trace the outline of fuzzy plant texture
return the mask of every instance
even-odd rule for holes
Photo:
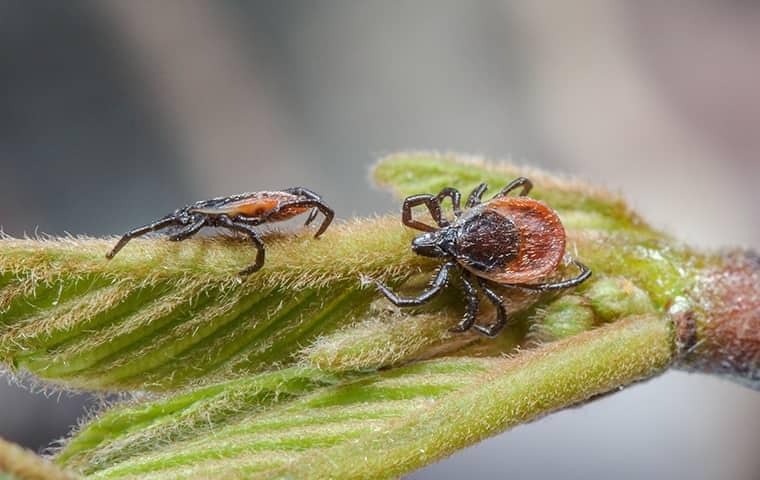
[[[103,258],[115,239],[82,238],[0,239],[0,361],[11,378],[46,388],[118,393],[120,397],[86,419],[52,455],[52,462],[3,442],[0,451],[0,478],[326,478],[390,478],[400,476],[519,424],[656,375],[672,367],[723,375],[756,389],[760,384],[760,259],[749,251],[699,252],[650,227],[617,196],[586,184],[537,171],[460,155],[413,152],[387,156],[374,167],[374,180],[400,197],[454,186],[465,193],[485,181],[496,191],[517,176],[528,176],[536,186],[530,195],[557,210],[568,232],[567,252],[593,269],[593,277],[576,289],[548,294],[502,290],[509,305],[510,325],[496,339],[448,332],[463,316],[463,296],[456,279],[429,306],[399,310],[380,297],[365,279],[379,279],[409,295],[423,289],[440,262],[414,255],[409,247],[415,233],[402,225],[398,214],[347,221],[333,226],[317,241],[307,231],[267,235],[267,263],[262,271],[242,279],[236,272],[252,262],[255,252],[245,240],[225,237],[200,238],[174,244],[161,238],[135,240],[110,263]],[[483,305],[480,322],[488,322],[495,313]],[[573,275],[573,267],[567,261],[556,277]]]

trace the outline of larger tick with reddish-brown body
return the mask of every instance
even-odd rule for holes
[[[106,256],[110,260],[132,239],[148,233],[166,228],[176,229],[168,238],[172,241],[179,241],[189,238],[206,226],[221,227],[247,235],[257,249],[257,256],[254,264],[239,273],[245,275],[255,272],[263,266],[265,258],[264,243],[259,233],[251,227],[267,223],[286,220],[311,209],[305,224],[309,224],[316,218],[317,212],[321,212],[325,217],[316,233],[315,238],[320,236],[330,224],[334,216],[333,210],[324,203],[319,195],[303,187],[297,187],[278,191],[266,191],[249,193],[200,201],[181,208],[151,223],[134,229],[126,233]]]
[[[472,328],[488,336],[495,336],[507,323],[506,309],[500,296],[491,288],[491,284],[537,291],[557,290],[577,286],[591,276],[591,271],[577,260],[572,260],[580,271],[576,277],[553,283],[531,283],[546,277],[556,271],[564,257],[566,236],[564,228],[556,213],[543,202],[526,197],[533,185],[527,178],[521,177],[510,183],[489,201],[482,203],[481,199],[488,186],[481,184],[470,195],[462,212],[460,191],[448,187],[436,195],[425,194],[411,196],[405,199],[402,209],[402,221],[406,226],[427,232],[413,239],[412,250],[419,255],[446,259],[434,279],[430,288],[415,298],[401,298],[379,282],[375,282],[379,290],[396,306],[418,306],[428,301],[442,290],[448,282],[449,274],[455,267],[459,268],[467,300],[466,317],[451,331],[462,332]],[[488,327],[475,324],[479,306],[477,285],[496,308],[497,320]],[[437,224],[438,228],[413,219],[412,208],[424,204]],[[451,199],[455,219],[452,224],[442,216],[441,201],[447,197]],[[519,196],[508,196],[511,192],[520,188]]]

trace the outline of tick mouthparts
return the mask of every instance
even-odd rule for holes
[[[435,232],[431,232],[420,235],[412,240],[412,250],[419,255],[431,257],[438,257],[445,256],[446,252],[441,247],[441,236]]]
[[[435,246],[436,244],[435,240],[431,234],[427,233],[416,237],[412,240],[412,249],[416,252],[420,250],[428,249]]]

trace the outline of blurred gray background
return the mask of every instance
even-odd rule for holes
[[[620,192],[652,223],[695,245],[712,249],[727,244],[760,248],[758,213],[760,169],[760,2],[745,1],[711,2],[533,1],[219,1],[0,1],[0,223],[8,234],[49,233],[115,234],[193,200],[229,193],[302,184],[324,193],[341,217],[395,211],[398,203],[385,193],[368,187],[367,169],[378,155],[398,150],[428,148],[481,154],[577,175]],[[410,478],[623,478],[760,479],[760,394],[718,379],[675,372],[580,408],[569,410],[503,434],[415,474]],[[64,435],[94,400],[86,396],[58,395],[47,397],[3,381],[0,385],[0,435],[38,450]]]

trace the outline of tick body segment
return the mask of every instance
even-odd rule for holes
[[[412,240],[412,249],[417,254],[430,257],[439,257],[445,260],[428,290],[413,298],[401,298],[379,282],[375,282],[380,292],[397,306],[415,306],[423,304],[439,293],[446,286],[451,270],[459,269],[467,301],[466,317],[451,331],[462,332],[472,328],[488,336],[496,336],[507,323],[506,309],[503,300],[492,288],[493,284],[536,291],[558,290],[577,286],[591,276],[591,271],[577,260],[573,261],[580,271],[576,277],[553,283],[533,283],[556,271],[564,257],[566,237],[564,228],[556,212],[540,201],[526,197],[533,185],[527,178],[520,177],[509,184],[489,201],[483,203],[481,199],[488,187],[482,183],[469,196],[462,211],[460,192],[452,188],[446,188],[436,195],[424,194],[407,197],[402,208],[402,221],[406,226],[426,232]],[[492,325],[484,326],[475,324],[479,306],[478,289],[496,307],[497,319]],[[411,209],[424,204],[438,226],[432,226],[414,219]],[[451,199],[455,219],[450,223],[441,213],[441,202],[446,198]],[[509,195],[520,188],[518,196]]]
[[[264,243],[260,235],[253,227],[267,223],[286,220],[311,209],[304,225],[309,225],[320,211],[325,216],[315,235],[316,239],[328,228],[334,216],[333,210],[325,204],[319,195],[303,187],[297,187],[278,191],[267,191],[247,193],[226,197],[219,197],[194,203],[181,208],[149,224],[133,229],[123,235],[106,257],[111,259],[132,239],[154,231],[170,228],[175,230],[167,237],[172,241],[181,241],[193,236],[204,227],[220,227],[247,235],[257,249],[257,256],[254,264],[239,273],[243,276],[257,271],[263,266],[265,259]]]

